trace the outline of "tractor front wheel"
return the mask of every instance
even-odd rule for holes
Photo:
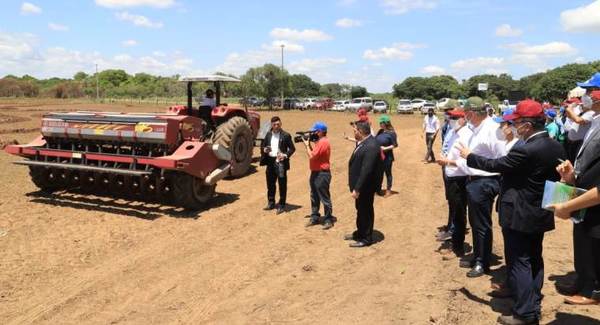
[[[214,196],[216,185],[206,185],[203,180],[188,174],[182,173],[173,173],[171,179],[171,185],[172,193],[171,198],[174,202],[174,204],[191,210],[198,210],[205,206],[206,203]]]
[[[232,153],[232,163],[230,175],[233,177],[239,177],[244,175],[249,171],[253,153],[253,134],[250,125],[246,119],[236,116],[218,126],[213,142],[224,146]]]

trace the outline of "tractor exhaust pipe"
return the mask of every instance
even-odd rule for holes
[[[228,176],[229,172],[231,168],[231,164],[227,163],[219,167],[213,171],[205,178],[204,182],[208,185],[214,185],[220,180],[227,176]]]

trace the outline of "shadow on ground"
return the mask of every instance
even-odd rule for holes
[[[31,202],[78,209],[98,211],[139,218],[147,220],[154,220],[163,216],[167,216],[177,218],[187,218],[198,219],[202,213],[218,207],[233,203],[239,199],[239,194],[225,193],[217,193],[213,199],[208,203],[204,209],[196,211],[188,210],[181,208],[153,202],[143,202],[134,200],[112,197],[103,197],[75,192],[59,192],[50,194],[42,191],[38,191],[25,194],[32,198]]]

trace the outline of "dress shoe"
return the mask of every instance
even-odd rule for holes
[[[498,324],[509,325],[522,325],[539,324],[539,322],[537,319],[529,320],[524,320],[511,315],[509,316],[500,316],[497,320]]]
[[[307,224],[306,223],[305,227],[309,227],[314,226],[319,224],[319,222],[315,220],[309,220]]]
[[[375,193],[379,196],[384,196],[385,194],[386,193],[382,190],[380,190]]]
[[[558,292],[565,295],[572,296],[577,294],[579,290],[575,284],[568,284],[558,283],[555,285]]]
[[[278,207],[276,213],[278,215],[283,213],[287,210],[285,210],[285,205],[282,205]]]
[[[480,264],[476,264],[471,270],[466,273],[467,277],[472,278],[480,277],[486,273],[486,269],[481,265]]]
[[[325,221],[322,228],[323,230],[327,230],[333,227],[334,226],[333,222],[329,221]]]
[[[268,204],[267,206],[262,209],[265,211],[267,211],[275,209],[275,205],[273,204]]]
[[[369,246],[369,244],[364,241],[360,240],[353,243],[351,243],[350,242],[349,247],[357,248],[360,248]]]
[[[503,299],[508,298],[512,298],[512,291],[507,287],[502,287],[489,292],[489,296],[496,298],[500,298]]]
[[[596,300],[597,299],[588,298],[584,296],[578,295],[575,295],[565,298],[565,303],[573,305],[593,305],[600,304],[600,301]]]
[[[356,240],[354,238],[354,235],[352,234],[347,234],[344,236],[344,240],[348,241],[352,240]]]

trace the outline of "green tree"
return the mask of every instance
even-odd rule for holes
[[[309,77],[303,74],[294,74],[289,77],[289,94],[294,97],[305,97],[316,96],[319,94],[320,86],[317,82],[315,82]]]
[[[366,88],[361,86],[352,86],[350,93],[351,97],[353,98],[364,97],[368,96],[368,92]]]
[[[589,79],[595,71],[590,64],[569,64],[546,72],[542,78],[532,87],[531,94],[535,99],[549,101],[553,103],[558,103],[565,99],[569,91],[576,86],[576,82]]]

